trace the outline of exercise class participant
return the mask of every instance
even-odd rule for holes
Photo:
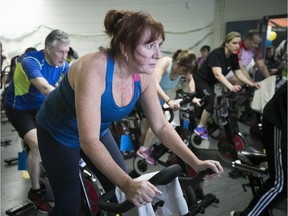
[[[164,40],[164,30],[162,24],[152,16],[142,11],[132,11],[110,10],[105,17],[104,24],[106,33],[111,39],[110,48],[84,55],[72,64],[69,71],[60,84],[54,91],[50,93],[37,114],[39,147],[42,158],[55,198],[55,206],[49,215],[66,216],[77,215],[79,209],[81,193],[79,178],[79,168],[80,148],[82,152],[82,157],[99,179],[106,191],[113,189],[117,185],[126,195],[127,199],[139,207],[146,203],[150,203],[155,195],[161,192],[156,187],[147,181],[135,181],[127,174],[123,157],[109,129],[111,122],[119,120],[129,115],[138,99],[154,132],[163,143],[197,171],[209,168],[213,169],[215,173],[211,177],[221,174],[224,170],[218,161],[211,160],[203,161],[197,158],[183,142],[177,133],[164,116],[158,98],[154,79],[151,75],[160,56],[160,48]]]
[[[211,96],[206,100],[199,124],[194,130],[195,133],[199,135],[204,139],[208,140],[208,132],[206,126],[208,120],[213,112],[214,106],[215,95],[214,90],[214,84],[219,83],[228,88],[229,91],[233,92],[237,92],[241,90],[241,85],[234,85],[229,82],[225,76],[232,70],[237,78],[250,86],[256,88],[260,88],[259,84],[254,83],[245,76],[242,72],[239,65],[237,53],[241,39],[241,35],[237,32],[231,32],[226,35],[224,42],[221,47],[215,49],[208,55],[207,59],[200,68],[193,75],[196,86],[196,91],[199,95],[199,97],[204,97],[206,90]]]
[[[28,52],[28,53],[22,56],[16,66],[13,77],[5,94],[5,99],[4,104],[7,117],[20,136],[29,147],[29,152],[27,162],[28,170],[31,182],[31,189],[28,194],[28,201],[32,202],[40,212],[49,212],[51,209],[49,203],[44,200],[43,195],[44,191],[40,186],[39,180],[40,174],[40,156],[38,146],[36,127],[36,113],[47,95],[54,89],[56,84],[60,81],[62,76],[68,71],[69,65],[66,61],[67,54],[69,49],[70,40],[68,34],[60,30],[52,30],[45,39],[45,50]]]

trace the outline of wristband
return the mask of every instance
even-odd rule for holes
[[[171,99],[169,98],[166,102],[167,105],[169,103]]]

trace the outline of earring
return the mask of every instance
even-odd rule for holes
[[[124,55],[125,58],[128,63],[129,58],[128,60],[128,55],[127,51]]]

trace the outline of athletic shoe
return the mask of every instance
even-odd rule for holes
[[[194,130],[194,132],[198,135],[200,135],[202,139],[208,140],[208,138],[209,138],[207,129],[204,127],[199,127],[197,126]]]
[[[37,210],[38,211],[42,213],[49,213],[52,209],[52,208],[49,204],[44,198],[44,195],[43,190],[35,191],[35,192],[30,189],[28,193],[28,198],[27,200],[34,205],[34,206]]]
[[[239,211],[232,211],[231,213],[230,211],[230,216],[240,216],[241,214],[241,212]]]
[[[146,161],[148,164],[155,165],[157,164],[157,161],[150,155],[146,157]]]
[[[142,146],[138,149],[137,154],[138,156],[146,160],[146,162],[152,165],[156,165],[157,163],[157,162],[153,157],[151,154],[152,154],[152,147],[144,147]]]

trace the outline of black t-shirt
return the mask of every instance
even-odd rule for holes
[[[218,81],[215,77],[212,70],[212,67],[221,67],[222,71],[222,73],[225,77],[231,70],[234,71],[240,69],[238,58],[237,54],[231,54],[227,59],[225,55],[225,51],[224,47],[220,47],[220,48],[215,49],[208,55],[207,59],[201,66],[193,75],[194,79],[197,80],[202,80],[207,82],[211,84],[216,84]]]

